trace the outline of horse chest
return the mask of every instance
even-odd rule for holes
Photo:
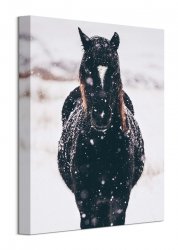
[[[85,180],[85,182],[94,183],[99,186],[101,184],[105,184],[106,179],[110,186],[117,182],[122,182],[123,178],[125,181],[129,175],[131,171],[130,165],[126,164],[130,156],[129,151],[129,143],[124,141],[122,137],[116,136],[110,136],[108,137],[100,134],[96,136],[95,134],[90,134],[86,137],[82,137],[84,136],[79,137],[78,143],[74,160],[74,171],[78,176],[79,179]]]

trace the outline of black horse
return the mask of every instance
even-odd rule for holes
[[[139,127],[134,117],[134,111],[132,103],[130,99],[123,89],[120,73],[119,59],[117,51],[120,41],[118,34],[115,32],[110,41],[102,37],[95,36],[91,38],[87,36],[79,29],[80,36],[84,50],[84,53],[79,72],[80,86],[72,91],[67,98],[64,104],[62,112],[63,128],[62,135],[59,143],[58,156],[58,164],[59,170],[66,184],[74,194],[81,218],[81,229],[88,228],[108,226],[121,225],[125,223],[125,217],[131,190],[141,176],[144,165],[144,144]]]

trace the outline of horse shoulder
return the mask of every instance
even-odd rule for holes
[[[133,186],[136,184],[141,175],[143,171],[145,158],[144,146],[144,142],[140,128],[135,118],[131,112],[129,110],[128,113],[128,118],[129,132],[131,137],[130,140],[133,145],[134,153],[134,171]]]
[[[79,87],[77,87],[72,91],[70,93],[65,100],[62,110],[62,118],[63,126],[64,124],[68,119],[71,113],[74,109],[76,105],[78,99],[79,100],[81,97],[80,91]]]

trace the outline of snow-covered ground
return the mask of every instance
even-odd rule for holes
[[[121,45],[119,49],[122,79],[124,84],[124,88],[133,102],[135,110],[135,116],[141,129],[145,143],[146,160],[144,173],[132,191],[127,211],[126,224],[156,221],[163,219],[163,111],[164,106],[163,99],[163,35],[161,31],[157,30],[110,25],[92,24],[83,22],[61,21],[57,19],[36,18],[32,18],[31,25],[31,51],[30,58],[21,49],[20,73],[26,72],[30,66],[28,64],[31,59],[31,64],[30,89],[27,83],[30,78],[20,78],[20,101],[22,105],[30,98],[31,116],[31,202],[31,233],[40,233],[80,229],[80,223],[79,213],[75,203],[74,197],[63,181],[58,171],[57,158],[58,141],[61,135],[61,110],[65,99],[71,90],[79,84],[77,80],[78,69],[82,54],[77,28],[79,25],[89,35],[101,35],[110,38],[115,30],[119,33],[121,40]],[[24,154],[26,149],[26,140],[20,142]],[[28,36],[22,36],[21,40],[22,44],[28,42]],[[24,112],[21,117],[22,120],[26,120],[27,114]],[[54,76],[57,77],[54,82]]]

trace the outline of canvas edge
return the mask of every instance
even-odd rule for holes
[[[25,29],[29,35],[30,33],[30,16],[25,16],[21,17],[18,17],[18,29],[17,33],[18,37],[18,76],[18,230],[17,234],[30,234],[30,99],[26,102],[20,101],[20,95],[22,86],[20,84],[19,74],[20,70],[20,50],[23,49],[28,53],[30,59],[30,41],[22,45],[19,40],[19,34]],[[22,140],[25,140],[26,152],[23,151],[20,145],[21,145]],[[27,81],[28,88],[30,89],[30,78],[28,78]],[[27,118],[23,120],[22,115],[25,111]],[[30,69],[30,62],[29,64],[29,71]]]

